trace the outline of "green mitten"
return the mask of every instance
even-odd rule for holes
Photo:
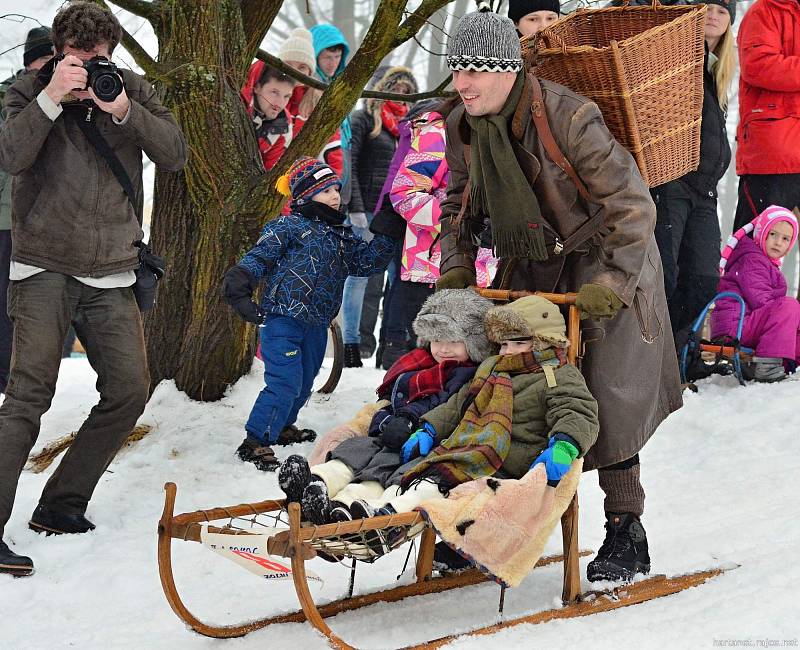
[[[588,283],[581,286],[576,298],[576,305],[580,311],[580,319],[590,318],[597,319],[610,319],[615,317],[619,310],[623,307],[623,303],[613,291],[607,287],[597,284]]]
[[[436,290],[447,289],[462,289],[467,288],[476,284],[476,273],[465,267],[454,267],[441,275],[436,284]]]

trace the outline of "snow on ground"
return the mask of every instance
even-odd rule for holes
[[[797,499],[800,492],[800,445],[797,416],[800,381],[796,377],[779,385],[739,387],[732,377],[702,381],[699,394],[686,394],[686,407],[669,418],[642,453],[643,481],[648,496],[645,520],[655,572],[673,574],[719,566],[740,566],[703,586],[666,598],[590,617],[512,628],[491,636],[458,639],[451,648],[708,648],[747,642],[766,648],[770,641],[796,646],[800,635],[796,592],[800,579],[800,524]],[[178,486],[176,513],[281,496],[274,474],[263,474],[233,459],[251,403],[261,386],[260,363],[256,362],[252,373],[237,383],[222,401],[211,404],[194,403],[168,383],[159,386],[141,420],[155,427],[134,449],[121,451],[100,484],[86,514],[99,526],[92,534],[44,538],[27,529],[27,521],[52,467],[43,474],[23,473],[5,539],[16,551],[32,555],[38,572],[27,580],[0,576],[0,647],[12,649],[45,648],[247,649],[252,648],[326,648],[325,641],[306,624],[275,625],[240,639],[212,640],[191,632],[174,616],[160,589],[156,560],[156,527],[163,505],[163,483],[174,480]],[[495,622],[499,588],[493,584],[347,612],[328,621],[334,631],[359,648],[393,648]],[[173,553],[178,588],[189,608],[204,621],[231,623],[298,608],[291,583],[266,582],[194,543],[174,542]],[[44,418],[38,445],[78,427],[96,399],[94,375],[84,358],[65,360],[52,409]],[[314,395],[299,423],[322,431],[343,421],[373,397],[381,373],[365,368],[346,370],[333,396]],[[558,606],[560,567],[538,570],[506,597],[506,617]],[[581,547],[597,549],[603,540],[602,496],[595,473],[587,473],[580,488]],[[406,553],[395,553],[357,571],[357,593],[397,583]],[[316,559],[309,565],[325,582],[315,593],[320,602],[345,594],[349,571]],[[277,450],[279,458],[312,450],[309,443]],[[559,552],[555,535],[547,552]],[[400,580],[412,580],[409,570]]]

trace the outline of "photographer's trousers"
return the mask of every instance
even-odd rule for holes
[[[10,516],[20,474],[39,433],[41,416],[49,409],[56,387],[64,339],[71,322],[75,322],[77,333],[85,347],[88,359],[96,374],[100,401],[94,407],[42,492],[40,503],[55,511],[70,514],[83,514],[100,478],[133,428],[147,401],[149,380],[141,318],[131,287],[101,289],[88,286],[69,276],[47,271],[10,283],[8,308],[14,327],[11,369],[5,400],[0,408],[0,535]],[[28,504],[32,512],[36,504]]]

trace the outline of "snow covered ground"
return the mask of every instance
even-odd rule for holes
[[[797,599],[800,547],[800,439],[798,421],[800,381],[794,378],[779,385],[739,387],[731,377],[702,381],[699,395],[686,394],[686,407],[669,418],[642,453],[644,485],[648,495],[645,519],[655,572],[675,574],[717,566],[741,565],[704,585],[664,599],[585,618],[511,628],[493,636],[459,639],[452,648],[707,648],[740,645],[797,647],[800,636]],[[225,399],[212,405],[193,402],[169,384],[160,385],[141,420],[154,426],[152,433],[132,449],[121,452],[101,481],[87,514],[98,526],[88,535],[44,538],[27,529],[27,521],[52,467],[43,474],[23,473],[5,541],[36,560],[37,574],[26,580],[0,576],[0,647],[9,649],[48,648],[244,649],[253,648],[326,648],[325,641],[306,624],[276,625],[238,640],[211,640],[192,633],[175,617],[160,590],[156,560],[156,526],[163,504],[163,483],[174,480],[178,486],[177,512],[281,496],[274,474],[263,474],[233,459],[250,405],[262,382],[257,361],[251,374],[236,384]],[[328,619],[333,630],[359,648],[394,648],[496,621],[498,586],[482,585],[453,592],[375,606]],[[298,608],[290,582],[265,582],[197,544],[175,542],[177,584],[189,608],[203,620],[231,623]],[[96,400],[94,374],[84,359],[65,360],[52,410],[45,416],[38,445],[78,427]],[[343,421],[371,398],[381,374],[368,368],[345,370],[340,386],[330,398],[314,395],[300,422],[321,431]],[[558,606],[560,567],[540,569],[505,597],[507,617]],[[581,484],[581,547],[597,549],[603,540],[602,496],[595,473],[588,473]],[[395,553],[357,571],[356,593],[396,583],[405,554]],[[348,570],[315,559],[310,566],[325,580],[317,599],[335,599],[346,592]],[[279,456],[310,452],[311,443],[277,451]],[[554,538],[549,553],[560,550]]]

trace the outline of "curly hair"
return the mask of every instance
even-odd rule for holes
[[[110,54],[119,43],[122,36],[122,28],[117,18],[109,11],[92,2],[72,2],[58,11],[54,19],[52,27],[52,39],[57,52],[62,52],[66,44],[79,50],[90,50],[99,44],[104,43],[108,45]]]

